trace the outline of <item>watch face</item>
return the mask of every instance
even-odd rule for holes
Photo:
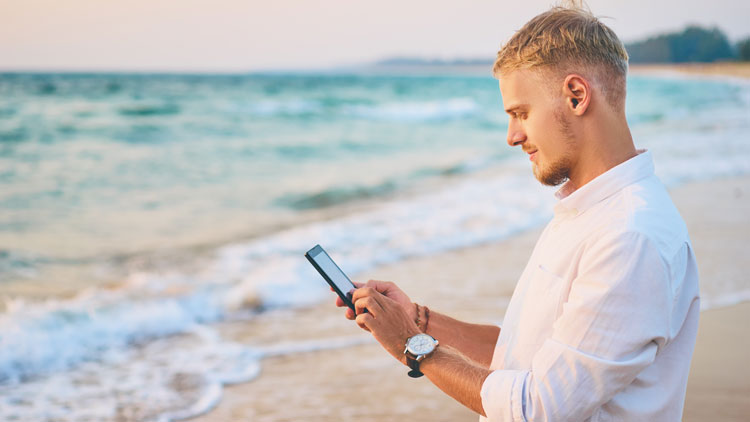
[[[434,339],[430,336],[426,334],[419,334],[414,336],[409,339],[407,347],[410,352],[415,355],[424,355],[429,353],[433,351],[435,347],[435,343]]]

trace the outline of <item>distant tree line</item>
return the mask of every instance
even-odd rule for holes
[[[737,43],[738,59],[742,61],[750,61],[750,37],[749,37]]]
[[[644,40],[626,44],[626,49],[629,55],[631,63],[676,63],[730,61],[750,61],[750,36],[732,45],[725,34],[718,28],[704,28],[696,25],[692,25],[679,32],[668,33],[650,37]],[[433,66],[490,65],[493,60],[486,58],[445,60],[414,57],[392,57],[373,63],[378,66]]]
[[[631,63],[674,63],[732,61],[737,60],[750,61],[750,37],[747,38],[732,46],[725,34],[717,28],[705,28],[698,26],[692,25],[687,27],[683,31],[658,35],[637,42],[626,44]]]

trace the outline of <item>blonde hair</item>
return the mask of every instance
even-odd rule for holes
[[[533,69],[550,70],[557,76],[563,77],[570,72],[577,72],[597,80],[607,102],[616,109],[620,109],[624,104],[625,92],[625,82],[628,65],[628,56],[624,46],[615,33],[590,12],[575,1],[569,7],[557,6],[533,18],[514,34],[511,38],[499,51],[493,69],[494,76],[499,78],[501,74],[520,69]]]

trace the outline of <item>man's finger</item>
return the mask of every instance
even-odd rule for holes
[[[370,331],[369,326],[374,320],[372,314],[368,313],[360,313],[356,318],[356,322],[360,328],[369,332]]]
[[[356,318],[356,314],[355,313],[352,309],[347,307],[345,313],[346,318],[350,320],[354,320]]]
[[[369,287],[363,287],[354,291],[351,301],[355,304],[355,309],[357,301],[363,298],[367,297],[371,297],[373,300],[372,305],[374,308],[372,309],[368,307],[368,311],[372,312],[375,311],[374,316],[377,316],[379,310],[382,314],[383,307],[381,302],[388,298],[384,296],[378,292],[374,289]]]
[[[380,293],[386,296],[390,296],[394,292],[400,291],[396,284],[390,281],[373,280],[369,280],[366,285],[367,287],[371,287]]]
[[[338,294],[337,293],[336,300],[336,306],[340,307],[347,306],[348,306]],[[348,292],[346,292],[347,297],[348,297],[351,301],[352,299],[353,292],[357,289],[352,289]],[[330,289],[333,290],[333,288]]]
[[[362,313],[368,312],[372,314],[375,318],[382,313],[382,306],[380,305],[376,296],[366,296],[358,299],[354,302],[355,308],[355,313],[358,315]]]
[[[385,290],[385,284],[386,282],[379,280],[375,280],[371,279],[364,286],[369,287],[373,288],[382,293],[383,290]]]
[[[362,287],[353,291],[351,299],[353,303],[354,303],[361,298],[368,296],[371,296],[379,294],[374,288],[370,287]]]

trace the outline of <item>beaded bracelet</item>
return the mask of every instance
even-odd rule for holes
[[[429,308],[426,306],[421,306],[424,310],[425,315],[424,322],[424,327],[422,330],[421,323],[422,321],[420,317],[420,306],[415,301],[415,309],[416,315],[415,322],[417,326],[423,333],[427,332],[429,321]]]

